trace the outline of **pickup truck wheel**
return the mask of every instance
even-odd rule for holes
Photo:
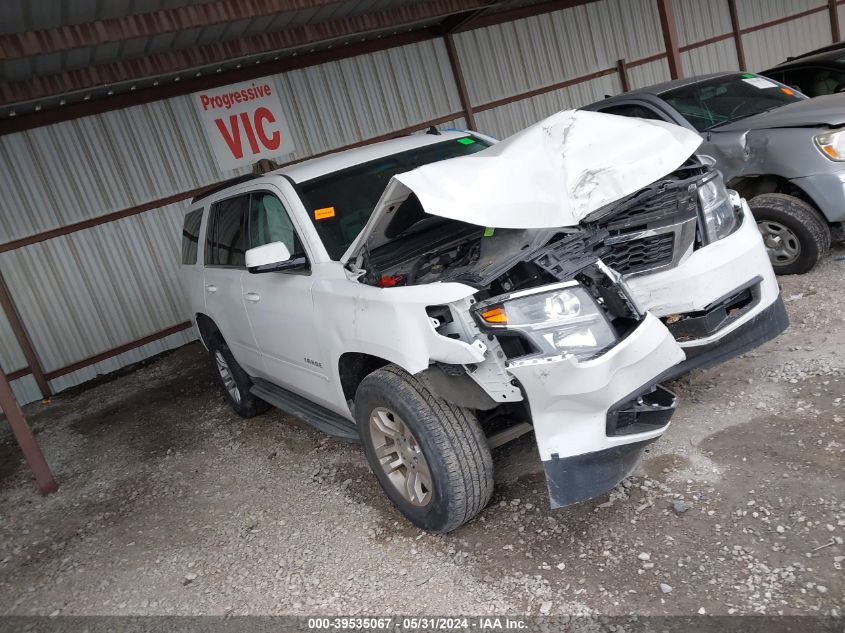
[[[237,362],[222,337],[216,333],[208,342],[209,352],[216,377],[225,398],[236,413],[245,418],[251,418],[264,412],[271,408],[269,404],[250,393],[252,382],[250,378]]]
[[[811,270],[822,256],[829,250],[831,242],[831,233],[827,224],[817,211],[808,203],[798,198],[786,194],[770,193],[757,196],[750,201],[749,205],[767,249],[774,272],[779,275],[802,274]]]
[[[366,376],[357,389],[354,408],[365,454],[378,482],[392,502],[412,523],[426,530],[446,533],[473,519],[487,504],[493,491],[492,459],[484,434],[471,410],[452,405],[432,394],[421,382],[394,365],[388,365]]]

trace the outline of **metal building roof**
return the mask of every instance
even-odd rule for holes
[[[232,75],[220,84],[237,81],[236,70],[328,50],[337,51],[336,59],[350,45],[371,42],[370,51],[396,44],[388,40],[406,33],[435,36],[467,28],[471,21],[480,18],[505,21],[532,11],[545,12],[591,1],[583,0],[380,0],[117,0],[12,0],[0,4],[0,120],[56,109],[78,102],[94,101],[206,77],[200,89],[208,86],[208,75]],[[187,85],[182,93],[191,92]]]

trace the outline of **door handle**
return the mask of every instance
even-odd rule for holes
[[[256,303],[260,301],[260,295],[258,294],[253,292],[249,292],[244,295],[246,300],[251,302]]]
[[[206,288],[207,292],[212,293],[216,292],[217,291],[217,287],[215,285],[211,284],[210,284],[206,286]]]

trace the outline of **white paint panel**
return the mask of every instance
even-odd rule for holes
[[[684,77],[726,71],[739,70],[739,67],[734,39],[733,38],[697,48],[681,53],[681,60]]]
[[[0,310],[0,367],[7,374],[27,366],[25,357],[15,337],[4,311]],[[11,382],[12,389],[20,403],[25,403],[40,399],[41,395],[34,378],[30,375]]]
[[[187,320],[189,316],[178,284],[179,238],[183,213],[183,205],[170,206],[2,254],[0,259],[7,285],[46,373],[101,352],[120,346]]]
[[[737,13],[741,29],[778,19],[784,18],[799,13],[826,5],[825,0],[737,0]]]
[[[662,47],[662,39],[655,4],[652,0],[602,0],[597,2],[459,34],[456,38],[456,45],[471,101],[476,106],[616,66],[617,59],[637,60],[658,53]]]
[[[0,243],[16,239],[198,188],[250,170],[219,170],[188,95],[0,137],[0,180],[4,185],[4,195],[0,197]],[[460,111],[461,107],[442,40],[437,39],[270,77],[279,89],[297,149],[292,158],[301,158]]]
[[[195,330],[191,329],[176,333],[116,356],[50,381],[50,387],[56,393],[95,378],[100,375],[107,374],[160,353],[180,347],[196,339]],[[36,393],[35,399],[41,397]]]
[[[676,20],[679,45],[683,46],[705,40],[720,35],[731,32],[732,28],[727,0],[673,0],[673,7]]]
[[[642,65],[627,69],[631,89],[641,88],[656,84],[670,80],[670,74],[667,60],[664,58]]]
[[[748,70],[761,71],[786,60],[787,56],[794,56],[822,46],[831,42],[829,12],[823,11],[809,16],[743,35],[743,43]]]
[[[615,94],[621,91],[617,75],[609,75],[597,79],[508,104],[476,114],[475,119],[480,130],[501,139],[511,135],[561,110],[580,107],[601,99],[607,94]]]

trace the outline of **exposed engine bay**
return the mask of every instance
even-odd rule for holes
[[[593,212],[578,226],[559,229],[510,229],[486,228],[426,214],[413,193],[399,205],[386,233],[392,240],[372,251],[364,250],[358,264],[365,272],[360,279],[363,283],[379,287],[408,286],[439,282],[458,282],[477,289],[475,297],[480,303],[493,297],[568,280],[578,281],[606,311],[618,337],[624,336],[640,319],[635,306],[615,278],[671,267],[703,242],[697,228],[698,209],[697,184],[712,171],[693,157],[673,173],[633,194]],[[529,351],[516,348],[508,351],[509,358]]]

